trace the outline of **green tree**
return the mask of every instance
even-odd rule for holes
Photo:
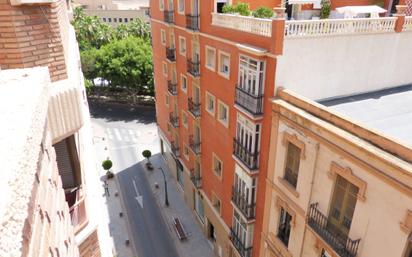
[[[135,103],[136,99],[136,95],[154,95],[153,78],[153,69],[151,47],[149,41],[139,38],[130,36],[121,40],[114,40],[103,46],[99,51],[96,61],[96,66],[99,71],[99,76],[109,81],[110,87],[117,87],[126,89],[132,96]]]
[[[331,5],[330,0],[321,0],[321,4],[320,17],[321,19],[325,19],[329,18],[329,17],[331,10]]]
[[[81,51],[86,50],[92,48],[99,48],[103,45],[107,43],[114,38],[114,30],[108,24],[104,23],[96,16],[90,16],[86,15],[82,9],[78,7],[74,9],[74,12],[72,24],[76,32],[76,37]]]
[[[99,71],[96,66],[96,61],[99,51],[95,48],[92,48],[85,50],[80,53],[81,59],[82,70],[85,78],[91,81],[94,86],[94,79],[98,77]]]
[[[136,18],[131,22],[127,25],[128,36],[129,35],[141,38],[148,40],[152,39],[151,38],[151,30],[149,25],[142,20],[138,18]]]

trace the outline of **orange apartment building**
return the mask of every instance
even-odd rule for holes
[[[100,188],[99,181],[94,161],[89,112],[87,103],[79,52],[74,30],[70,24],[66,1],[8,0],[0,0],[0,87],[2,91],[2,113],[3,125],[1,150],[4,154],[2,161],[7,164],[3,173],[7,174],[0,188],[3,193],[0,202],[0,238],[0,256],[80,256],[89,257],[108,256],[106,248],[101,242],[107,242],[108,235],[102,229],[97,213],[103,206],[96,194]]]
[[[157,118],[162,151],[187,203],[194,211],[205,234],[210,240],[217,256],[262,257],[261,243],[265,240],[263,230],[266,188],[272,120],[272,105],[270,101],[279,87],[289,88],[315,100],[351,94],[408,83],[412,80],[405,68],[412,55],[407,47],[412,39],[412,18],[401,12],[392,17],[310,20],[316,13],[316,2],[294,3],[290,14],[295,20],[286,20],[280,1],[250,1],[250,10],[262,6],[276,9],[277,15],[271,19],[258,19],[236,15],[220,13],[222,5],[230,1],[175,0],[151,0],[151,20],[153,44]],[[368,71],[371,66],[383,71],[398,67],[388,79],[384,72],[372,79]],[[349,4],[332,0],[332,9],[346,5],[365,5],[365,1],[353,1]],[[383,52],[382,56],[372,55],[370,49]],[[385,6],[393,6],[392,2],[385,1]],[[346,58],[344,52],[357,58]],[[313,60],[318,60],[317,65],[310,65]],[[383,60],[392,60],[385,65]],[[349,68],[358,63],[356,68]]]

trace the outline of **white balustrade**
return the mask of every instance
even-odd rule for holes
[[[396,17],[384,17],[380,18],[366,18],[344,19],[307,20],[286,21],[285,28],[285,37],[291,38],[298,37],[315,37],[322,36],[341,35],[356,34],[379,33],[394,32]]]
[[[403,27],[403,31],[412,31],[412,16],[408,16],[406,17],[405,18],[405,22]]]
[[[266,19],[243,16],[231,14],[227,14],[213,13],[212,16],[212,25],[233,29],[251,33],[267,37],[271,37],[272,31],[272,19]]]

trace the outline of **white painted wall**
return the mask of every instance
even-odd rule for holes
[[[304,38],[284,39],[284,54],[278,58],[276,81],[276,87],[281,86],[311,99],[316,100],[371,91],[412,83],[412,32],[373,34]]]

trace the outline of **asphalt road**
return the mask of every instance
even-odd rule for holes
[[[155,120],[155,114],[154,109],[142,108],[128,108],[117,105],[107,105],[90,103],[90,109],[92,117],[92,123],[104,129],[106,133],[110,152],[110,157],[113,162],[113,169],[117,171],[117,178],[120,186],[122,197],[129,221],[130,229],[138,257],[178,257],[176,248],[171,238],[158,206],[156,202],[145,174],[146,171],[140,163],[143,159],[141,152],[146,149],[151,150],[153,155],[159,152],[159,142]]]

